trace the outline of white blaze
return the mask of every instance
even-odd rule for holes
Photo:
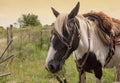
[[[51,61],[53,59],[56,52],[57,51],[53,48],[52,44],[49,49],[48,54],[46,60],[45,65],[48,69],[48,65],[49,61]]]

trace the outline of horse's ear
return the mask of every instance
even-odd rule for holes
[[[78,14],[79,10],[80,3],[78,2],[77,4],[73,9],[68,16],[69,19],[72,19],[73,18]]]
[[[57,11],[52,7],[51,8],[53,13],[57,18],[59,14],[59,12]]]

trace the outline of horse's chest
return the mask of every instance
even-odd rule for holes
[[[101,63],[97,60],[96,55],[92,52],[90,52],[87,60],[84,66],[83,67],[84,70],[88,72],[92,72],[90,71],[97,69],[98,68],[102,68],[102,67]],[[86,56],[86,52],[81,60],[80,58],[79,60],[77,61],[81,64],[84,60]]]

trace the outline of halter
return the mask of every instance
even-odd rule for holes
[[[61,36],[56,30],[57,29],[53,29],[52,33],[56,35],[60,40],[67,48],[64,58],[63,56],[62,59],[60,63],[60,65],[63,65],[64,64],[66,59],[67,59],[69,52],[70,51],[72,47],[73,41],[75,37],[76,30],[80,29],[79,28],[79,25],[77,25],[76,21],[74,27],[75,25],[75,28],[71,38],[70,43],[65,42],[68,40],[66,38],[62,37]],[[56,79],[60,82],[58,83],[67,83],[67,81],[64,76],[64,74],[63,77],[64,77],[63,82],[58,75],[55,75]],[[78,30],[78,38],[80,38],[80,34]]]
[[[87,29],[88,41],[88,46],[87,53],[82,63],[80,65],[79,62],[77,60],[76,52],[75,55],[76,61],[75,61],[77,65],[78,70],[80,75],[81,76],[83,68],[83,67],[85,64],[88,58],[90,50],[90,28],[89,30],[90,25],[89,21],[85,20],[85,21],[87,25]],[[81,80],[80,78],[79,80]]]
[[[60,40],[67,48],[66,53],[65,51],[65,55],[66,56],[62,57],[61,63],[60,61],[60,65],[63,65],[68,56],[69,52],[70,51],[72,47],[73,41],[75,37],[76,29],[77,31],[79,27],[75,21],[75,26],[74,24],[75,28],[74,31],[72,35],[71,39],[69,43],[65,42],[68,40],[66,38],[62,37],[61,36],[56,30],[57,29],[53,29],[52,33],[55,34],[56,34],[56,35]],[[79,33],[78,38],[80,38],[80,34]]]
[[[63,65],[68,56],[68,54],[72,47],[73,41],[75,37],[75,33],[77,33],[75,31],[79,29],[79,27],[75,21],[75,26],[74,24],[75,28],[71,38],[70,43],[67,43],[66,40],[68,40],[63,37],[61,37],[61,35],[55,30],[57,29],[53,29],[52,33],[55,34],[56,34],[56,35],[65,46],[66,44],[67,49],[64,57],[62,57],[62,59],[60,63],[60,65]],[[77,65],[78,70],[80,73],[81,75],[82,69],[82,68],[85,64],[88,58],[90,49],[90,33],[89,26],[90,28],[89,23],[89,21],[86,21],[87,26],[88,38],[88,47],[87,54],[83,62],[81,63],[83,64],[79,64],[79,61],[78,63],[77,58],[75,54],[76,61],[75,61]],[[56,75],[57,80],[61,83],[63,82],[61,82],[62,80],[57,76]],[[78,38],[82,37],[81,36],[78,30]],[[66,80],[66,79],[65,78],[65,80]],[[66,81],[66,83],[67,83],[67,82]]]

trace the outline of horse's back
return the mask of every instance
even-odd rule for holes
[[[89,12],[91,13],[83,14],[83,16],[88,17],[90,17],[96,20],[97,22],[98,20],[98,26],[101,30],[102,32],[105,32],[103,31],[102,30],[102,29],[106,30],[107,33],[108,32],[112,34],[114,34],[114,35],[116,39],[116,44],[119,45],[120,45],[120,20],[118,19],[112,18],[105,14],[106,13],[100,12]],[[104,36],[107,40],[107,36],[106,38],[105,33],[103,33],[101,34],[104,35]],[[93,18],[96,17],[97,16],[97,18]],[[102,40],[104,40],[103,37]],[[101,19],[101,23],[100,21]],[[107,41],[109,41],[108,39]]]

